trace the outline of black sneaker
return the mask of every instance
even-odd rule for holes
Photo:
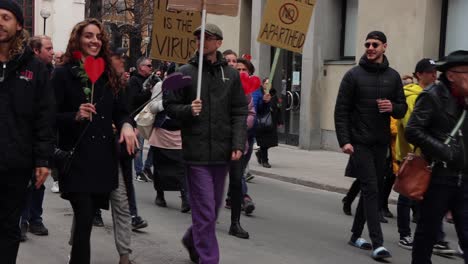
[[[47,236],[49,232],[48,231],[48,230],[44,225],[43,223],[38,223],[40,224],[29,224],[29,229],[28,231],[33,234],[40,236]]]
[[[451,256],[456,254],[457,252],[456,250],[452,249],[449,247],[449,243],[446,241],[441,241],[434,244],[433,249],[433,254],[440,255],[447,255]]]
[[[223,206],[227,209],[231,209],[231,201],[230,197],[229,197],[225,199],[225,206]]]
[[[269,163],[268,161],[264,162],[263,161],[262,166],[265,168],[271,168],[272,167]]]
[[[255,176],[249,172],[248,172],[245,177],[245,181],[248,182],[249,182],[253,179],[254,179]]]
[[[132,230],[136,230],[144,228],[148,226],[148,223],[139,216],[132,216]]]
[[[399,239],[398,245],[402,248],[409,250],[412,250],[413,244],[413,238],[411,236],[407,236]]]
[[[96,214],[93,219],[93,226],[99,227],[103,227],[104,225],[103,220],[101,215]]]
[[[382,223],[388,223],[388,220],[384,217],[382,213],[379,213],[379,221]]]
[[[24,241],[28,240],[27,234],[28,228],[28,224],[26,223],[21,223],[21,231],[20,242],[26,242]]]
[[[135,178],[136,181],[143,182],[148,182],[148,180],[147,176],[143,173],[137,173],[136,177]]]
[[[252,200],[250,196],[249,195],[245,195],[244,198],[244,204],[243,208],[245,212],[246,215],[251,215],[252,213],[255,209],[255,205]]]

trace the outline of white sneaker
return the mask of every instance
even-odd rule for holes
[[[51,188],[51,192],[56,193],[60,192],[59,191],[59,185],[58,181],[54,181],[53,186]]]

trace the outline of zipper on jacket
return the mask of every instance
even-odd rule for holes
[[[461,139],[461,144],[463,156],[463,169],[465,166],[465,148],[463,138],[463,134],[461,130],[461,128],[458,132],[459,136],[460,141]],[[462,183],[462,171],[460,171],[458,175],[458,184],[457,182],[458,187],[460,187]]]
[[[5,73],[7,64],[5,63],[1,63],[3,64],[2,69],[2,73],[0,77],[0,82],[3,82],[5,79]]]

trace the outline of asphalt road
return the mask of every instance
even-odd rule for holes
[[[341,202],[342,195],[260,177],[256,177],[249,186],[250,192],[257,206],[252,217],[242,217],[241,223],[251,236],[250,240],[243,240],[228,235],[230,211],[223,208],[220,215],[217,228],[218,239],[221,249],[221,263],[226,264],[252,263],[259,264],[299,264],[376,263],[370,257],[370,252],[357,249],[347,245],[352,221],[352,217],[343,215],[341,211]],[[139,214],[149,222],[149,226],[141,232],[134,233],[132,240],[134,251],[131,258],[138,264],[156,263],[173,264],[189,264],[188,256],[180,243],[180,239],[191,221],[190,215],[179,213],[180,200],[177,192],[167,192],[166,197],[169,208],[158,208],[153,203],[155,194],[150,183],[135,182]],[[72,212],[68,203],[49,191],[51,183],[49,178],[44,205],[44,222],[50,233],[48,237],[40,237],[30,234],[27,242],[21,244],[18,260],[18,264],[66,264],[70,248],[67,244],[72,216]],[[118,257],[113,239],[111,213],[105,210],[103,214],[105,228],[94,228],[92,235],[92,263],[99,264],[118,263]],[[390,219],[390,223],[383,225],[385,237],[385,245],[393,254],[392,263],[410,263],[410,252],[397,246],[398,236],[395,219]],[[461,259],[457,258],[450,259],[434,256],[433,264],[462,263]],[[451,245],[456,245],[453,225],[446,224],[445,228]],[[395,206],[390,209],[395,212]]]

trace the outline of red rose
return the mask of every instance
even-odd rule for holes
[[[72,54],[73,58],[77,60],[81,60],[82,58],[82,53],[79,51],[76,51],[72,52]]]

